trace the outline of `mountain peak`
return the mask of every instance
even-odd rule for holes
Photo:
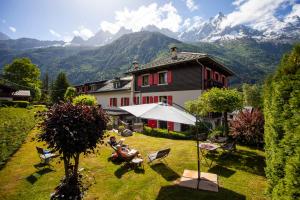
[[[1,32],[0,33],[0,40],[8,40],[11,38],[5,34]]]

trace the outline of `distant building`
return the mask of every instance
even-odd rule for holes
[[[30,101],[31,95],[30,90],[19,90],[12,93],[13,100],[17,100]]]
[[[12,87],[7,85],[1,84],[0,85],[0,100],[9,100],[9,101],[13,100],[13,98],[12,93],[16,91],[17,90]]]
[[[143,104],[161,102],[183,106],[186,101],[193,100],[200,96],[202,92],[213,87],[228,87],[229,77],[234,76],[233,72],[210,56],[206,54],[189,52],[178,52],[175,46],[170,49],[170,55],[155,60],[144,65],[139,65],[138,61],[133,62],[131,67],[126,74],[126,77],[119,78],[76,86],[78,92],[93,94],[104,109],[110,112],[114,111],[123,114],[117,107],[122,106],[138,104]],[[147,124],[151,127],[168,128],[169,130],[180,131],[184,130],[185,126],[177,123],[153,120],[146,120]],[[218,124],[221,120],[221,115],[215,114],[208,116],[211,122]]]

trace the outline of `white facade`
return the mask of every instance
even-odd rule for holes
[[[110,107],[110,98],[117,98],[117,107],[120,107],[121,105],[121,98],[126,97],[130,98],[130,105],[132,105],[133,104],[131,96],[131,91],[129,90],[122,90],[118,91],[113,91],[97,93],[91,93],[91,95],[95,96],[97,100],[98,104],[101,104],[103,108],[107,108]]]

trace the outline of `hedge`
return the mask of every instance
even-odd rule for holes
[[[277,200],[282,199],[286,199],[290,200],[295,199],[300,199],[300,132],[300,43],[293,48],[291,53],[283,57],[279,66],[275,74],[267,80],[264,86],[264,99],[265,133],[264,137],[265,141],[266,161],[266,168],[265,170],[268,182],[268,192],[272,199]]]
[[[151,128],[146,126],[144,128],[143,134],[150,136],[164,138],[175,139],[179,139],[183,140],[192,139],[193,137],[191,135],[184,133],[172,131],[168,131],[167,129]]]
[[[29,102],[27,101],[12,101],[4,100],[0,100],[0,107],[13,107],[26,108],[29,104]]]

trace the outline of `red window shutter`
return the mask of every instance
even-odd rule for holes
[[[146,104],[146,96],[143,96],[142,99],[142,104]]]
[[[142,85],[142,76],[140,76],[142,75],[138,76],[138,86],[141,87]]]
[[[150,86],[153,85],[153,75],[151,73],[148,77],[149,81],[149,84]]]
[[[157,120],[150,120],[149,118],[148,122],[148,126],[152,128],[157,128]]]
[[[168,96],[167,99],[167,103],[170,105],[172,105],[172,96]]]
[[[154,103],[158,103],[158,98],[159,100],[158,96],[154,96]]]
[[[158,73],[154,73],[156,74],[153,74],[153,84],[156,85],[158,84]]]
[[[168,130],[173,131],[174,131],[174,122],[167,122]]]
[[[136,105],[137,103],[136,104],[137,97],[134,97],[133,100],[133,104]]]
[[[168,71],[167,74],[167,80],[168,84],[172,83],[172,71]]]
[[[117,104],[117,98],[114,98],[114,105],[116,108]]]
[[[150,96],[149,99],[149,103],[153,103],[153,96]]]
[[[112,98],[110,98],[110,104],[109,104],[111,108],[112,106]]]
[[[127,100],[126,105],[129,106],[130,98],[127,98]]]

